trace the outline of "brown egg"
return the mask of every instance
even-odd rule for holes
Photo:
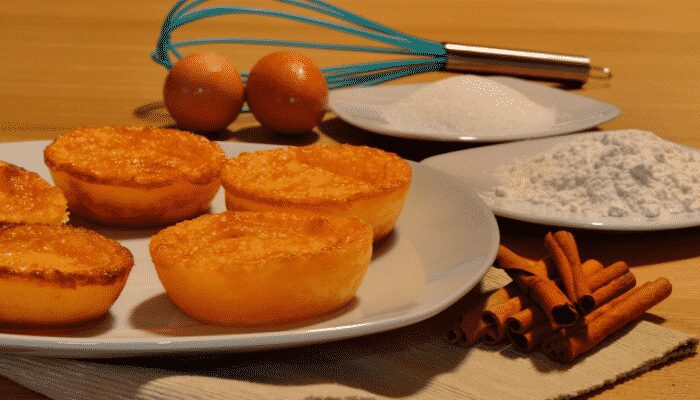
[[[252,69],[246,83],[246,93],[248,106],[256,119],[266,128],[282,133],[297,133],[309,131],[320,122],[325,112],[328,92],[327,84],[321,71],[308,57],[292,52],[276,52],[268,55],[259,60]]]
[[[221,56],[211,53],[202,53],[187,56],[178,62],[170,71],[165,81],[163,92],[164,102],[170,114],[181,128],[188,130],[211,132],[226,128],[239,115],[244,99],[244,87],[237,70],[231,63]]]

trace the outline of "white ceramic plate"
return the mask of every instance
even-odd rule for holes
[[[389,330],[423,320],[443,310],[461,297],[479,281],[494,260],[499,240],[499,233],[494,216],[476,194],[455,184],[453,178],[420,164],[413,163],[414,178],[405,207],[392,235],[377,246],[369,270],[353,302],[340,311],[322,318],[295,325],[243,329],[202,324],[185,316],[169,300],[157,277],[147,249],[149,238],[157,230],[121,230],[101,228],[77,221],[71,223],[87,226],[119,241],[133,252],[135,264],[125,288],[106,318],[90,326],[65,330],[35,332],[0,328],[0,352],[29,354],[39,356],[82,358],[113,357],[196,352],[234,352],[287,347],[336,340]],[[37,172],[48,180],[48,172],[44,166],[42,152],[48,142],[0,143],[0,159]],[[273,146],[229,143],[220,143],[230,157],[244,151],[267,149]],[[222,193],[218,193],[211,212],[219,212],[225,209]]]
[[[466,187],[473,189],[479,194],[490,193],[502,183],[498,181],[497,171],[500,167],[525,161],[556,146],[579,137],[608,134],[609,130],[574,134],[558,137],[538,139],[479,147],[434,156],[421,161],[425,164],[454,176]],[[545,207],[534,210],[532,205],[520,208],[517,202],[506,207],[497,205],[486,196],[481,196],[496,215],[522,221],[562,227],[612,231],[648,231],[674,229],[700,226],[700,214],[696,213],[677,214],[653,219],[640,216],[614,217],[602,217],[590,220],[573,213],[555,213],[550,209]]]
[[[490,79],[518,91],[530,100],[554,111],[556,117],[554,125],[546,131],[538,132],[523,130],[506,134],[502,132],[484,132],[480,133],[409,130],[392,125],[382,115],[387,106],[399,99],[425,86],[425,83],[400,85],[384,85],[368,87],[344,88],[331,91],[329,95],[329,108],[340,118],[348,123],[368,131],[402,138],[457,142],[496,142],[549,136],[580,131],[591,128],[619,116],[620,110],[610,104],[563,90],[516,78],[495,76]]]

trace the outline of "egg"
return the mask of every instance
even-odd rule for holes
[[[166,77],[163,93],[164,102],[169,112],[179,127],[188,130],[207,132],[219,131],[227,127],[239,115],[244,99],[244,87],[239,74],[235,67],[223,57],[212,53],[201,53],[187,56],[175,64]]]
[[[310,59],[300,54],[289,52],[275,52],[267,55],[259,60],[251,70],[246,85],[247,103],[254,117],[265,127],[276,132],[293,134],[309,131],[321,121],[326,109],[328,90],[327,84],[321,71]]]

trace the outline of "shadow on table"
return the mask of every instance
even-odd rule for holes
[[[72,213],[69,221],[67,224],[74,227],[78,227],[88,229],[99,233],[114,240],[137,239],[148,239],[164,228],[169,225],[165,225],[154,227],[112,227],[91,222],[81,218]]]
[[[566,364],[551,361],[543,354],[538,351],[531,353],[524,353],[517,350],[511,346],[503,347],[500,351],[501,355],[507,358],[514,359],[525,359],[530,361],[537,370],[544,373],[557,372],[562,372],[577,367],[581,361],[595,354],[609,345],[604,343],[611,343],[628,333],[637,323],[632,323],[616,332],[604,340],[602,345],[598,345],[593,349],[578,357],[574,363]]]
[[[235,130],[226,129],[221,131],[209,133],[204,133],[209,139],[214,140],[225,141],[229,140],[247,143],[258,143],[287,145],[291,146],[296,145],[307,145],[312,144],[318,141],[320,135],[316,132],[311,131],[296,135],[287,135],[279,134],[264,128],[257,123],[250,114],[243,113],[237,118],[244,124],[250,123],[253,126],[245,126],[239,129]],[[136,108],[132,112],[133,116],[147,123],[165,128],[179,129],[169,114],[162,101],[158,101],[142,105]]]
[[[402,157],[410,160],[419,161],[423,159],[434,155],[475,147],[478,143],[460,142],[441,142],[399,138],[375,133],[364,130],[351,125],[336,117],[330,117],[320,123],[318,128],[323,134],[337,142],[356,145],[365,145],[378,148],[399,154]]]
[[[96,337],[110,331],[114,326],[114,319],[110,312],[96,319],[85,323],[81,323],[75,326],[49,327],[44,328],[36,327],[31,327],[13,326],[0,324],[0,334],[23,335],[42,337],[56,337],[85,338]]]
[[[182,337],[207,336],[239,334],[251,334],[273,332],[281,332],[304,328],[308,326],[322,323],[353,311],[358,305],[357,299],[353,298],[349,303],[337,310],[319,317],[307,319],[300,322],[254,327],[238,327],[208,324],[201,323],[189,317],[179,310],[166,294],[162,293],[146,300],[137,305],[131,312],[129,316],[129,324],[134,328],[148,332],[155,335]]]
[[[280,134],[258,125],[241,128],[235,131],[228,130],[214,133],[207,136],[212,140],[225,141],[233,141],[247,143],[251,143],[272,144],[288,146],[301,146],[314,144],[319,140],[320,136],[317,132],[311,131],[293,135],[288,135]]]
[[[277,133],[264,128],[258,124],[250,114],[242,113],[237,120],[237,125],[248,125],[235,130],[226,130],[206,134],[207,137],[213,140],[274,144],[291,146],[308,145],[323,141],[323,135],[335,142],[348,144],[372,146],[396,153],[405,158],[416,161],[438,154],[459,150],[476,146],[479,143],[459,142],[441,142],[407,139],[373,133],[353,126],[336,117],[331,113],[312,131],[296,135],[286,135]],[[162,101],[157,101],[136,107],[132,113],[134,117],[153,125],[157,125],[166,128],[176,128]]]
[[[411,326],[380,334],[299,348],[236,354],[209,354],[106,360],[101,361],[111,364],[167,369],[175,374],[199,375],[227,379],[241,380],[280,386],[293,386],[313,384],[336,383],[383,396],[394,397],[407,396],[423,390],[435,376],[452,371],[469,356],[470,349],[448,344],[445,331],[457,320],[460,313],[473,298],[471,293],[437,316]]]
[[[172,124],[173,121],[167,110],[163,101],[157,101],[145,104],[136,108],[132,111],[132,115],[136,118],[155,125],[168,124]]]
[[[607,265],[620,260],[624,260],[631,266],[647,265],[675,261],[700,256],[700,227],[650,232],[610,232],[568,229],[574,234],[583,259],[594,258]],[[537,259],[545,256],[546,252],[543,242],[545,234],[550,231],[555,231],[563,228],[521,222],[499,217],[498,222],[501,238],[501,243],[510,248],[517,253],[529,258]]]

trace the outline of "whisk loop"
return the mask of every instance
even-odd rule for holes
[[[371,85],[414,74],[442,69],[446,60],[445,56],[446,52],[442,44],[412,36],[367,19],[326,2],[318,0],[277,0],[278,2],[300,7],[346,22],[340,23],[287,12],[256,7],[232,6],[200,7],[207,0],[178,0],[166,16],[156,48],[152,54],[153,60],[169,69],[174,65],[170,53],[179,59],[183,58],[179,48],[207,44],[246,44],[309,48],[423,56],[419,58],[371,62],[327,67],[321,69],[331,89],[352,85]],[[279,18],[318,26],[366,38],[387,45],[375,46],[269,39],[245,38],[205,38],[172,42],[172,32],[182,26],[202,19],[235,14],[242,15],[259,15]],[[241,75],[244,80],[248,74],[244,72]]]
[[[315,12],[343,22],[336,22],[283,11],[247,6],[223,6],[201,7],[208,0],[178,0],[166,16],[156,48],[152,53],[152,60],[170,69],[173,65],[171,54],[178,59],[184,58],[178,49],[184,47],[207,44],[241,44],[278,46],[381,53],[414,56],[418,57],[395,60],[381,61],[326,67],[321,69],[330,89],[353,85],[371,85],[419,73],[441,70],[478,73],[515,75],[533,78],[554,80],[581,84],[591,77],[606,79],[611,77],[609,69],[602,67],[591,67],[590,60],[586,57],[502,49],[436,42],[423,39],[401,32],[343,9],[321,0],[279,0],[275,1]],[[200,20],[226,15],[260,15],[313,25],[373,40],[383,45],[379,46],[325,43],[321,42],[250,38],[242,37],[204,38],[172,42],[172,32],[184,25]],[[245,81],[248,74],[244,72],[240,74]],[[605,70],[605,74],[591,72]]]

